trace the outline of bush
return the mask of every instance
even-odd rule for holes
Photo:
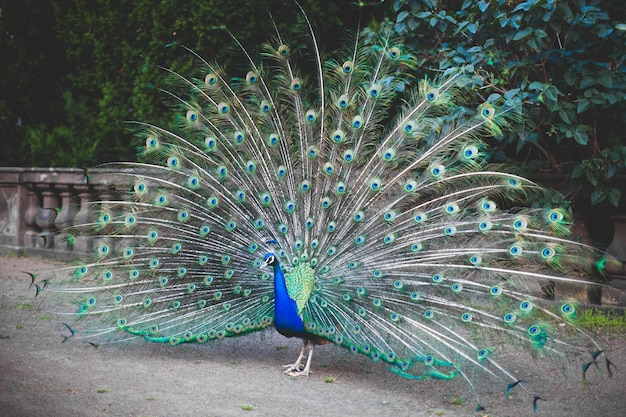
[[[510,100],[516,98],[524,100],[527,116],[517,130],[501,136],[499,149],[523,164],[531,173],[554,172],[569,174],[573,186],[584,184],[592,186],[591,204],[606,201],[616,206],[620,199],[620,190],[612,179],[626,168],[626,149],[624,138],[626,127],[626,10],[620,2],[604,2],[593,0],[395,0],[396,30],[410,40],[409,44],[417,50],[421,66],[431,72],[442,71],[453,66],[465,66],[484,80],[483,98],[494,93]],[[493,157],[504,157],[502,152]]]

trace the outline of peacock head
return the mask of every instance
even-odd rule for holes
[[[261,268],[263,268],[269,265],[273,267],[278,266],[279,262],[278,259],[275,254],[270,252],[265,255],[263,265],[262,263]]]

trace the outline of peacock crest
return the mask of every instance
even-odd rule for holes
[[[177,117],[175,130],[138,121],[141,162],[109,163],[105,182],[117,191],[90,206],[90,219],[70,229],[70,242],[92,241],[93,256],[55,272],[45,291],[59,296],[77,321],[75,338],[96,338],[110,342],[137,338],[174,345],[233,337],[275,326],[284,335],[302,338],[305,344],[298,360],[286,371],[294,376],[308,374],[314,344],[331,343],[388,365],[397,375],[413,379],[462,377],[471,383],[479,374],[496,378],[511,390],[520,381],[499,362],[495,340],[551,355],[573,349],[600,351],[593,341],[569,322],[576,310],[574,303],[550,304],[540,298],[546,281],[588,285],[578,273],[594,269],[597,253],[590,247],[567,240],[570,222],[565,209],[527,202],[552,200],[555,194],[501,166],[490,165],[483,140],[498,135],[520,117],[521,104],[494,99],[470,111],[464,103],[474,79],[461,68],[444,71],[438,78],[410,79],[416,60],[391,31],[355,35],[343,58],[322,62],[311,27],[313,72],[300,73],[292,48],[277,30],[274,40],[263,46],[260,60],[244,50],[248,70],[234,76],[189,50],[201,70],[188,76],[164,68],[169,83],[161,91]],[[301,363],[308,346],[310,352],[306,368]]]

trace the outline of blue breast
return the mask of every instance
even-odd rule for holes
[[[274,272],[274,282],[275,310],[274,325],[278,332],[288,337],[305,337],[306,334],[303,322],[298,313],[296,302],[290,298],[287,290],[285,278],[278,262],[273,266]]]

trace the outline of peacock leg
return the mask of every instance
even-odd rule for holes
[[[299,376],[307,376],[311,373],[310,369],[312,361],[313,352],[315,344],[312,340],[308,342],[309,348],[309,352],[308,357],[305,368],[297,375]]]
[[[290,376],[307,376],[311,373],[310,369],[312,361],[313,351],[315,344],[311,341],[305,340],[299,357],[296,363],[293,365],[286,371],[284,373]],[[305,366],[303,370],[301,362],[306,357],[304,354],[305,350],[308,345],[309,347],[309,352],[307,361]],[[295,366],[297,363],[297,367]]]
[[[306,347],[308,343],[308,340],[303,339],[303,346],[297,359],[293,364],[285,365],[283,365],[283,367],[288,368],[283,373],[292,376],[297,376],[292,374],[295,372],[298,373],[302,370],[302,361],[305,357],[306,359],[305,353]]]

